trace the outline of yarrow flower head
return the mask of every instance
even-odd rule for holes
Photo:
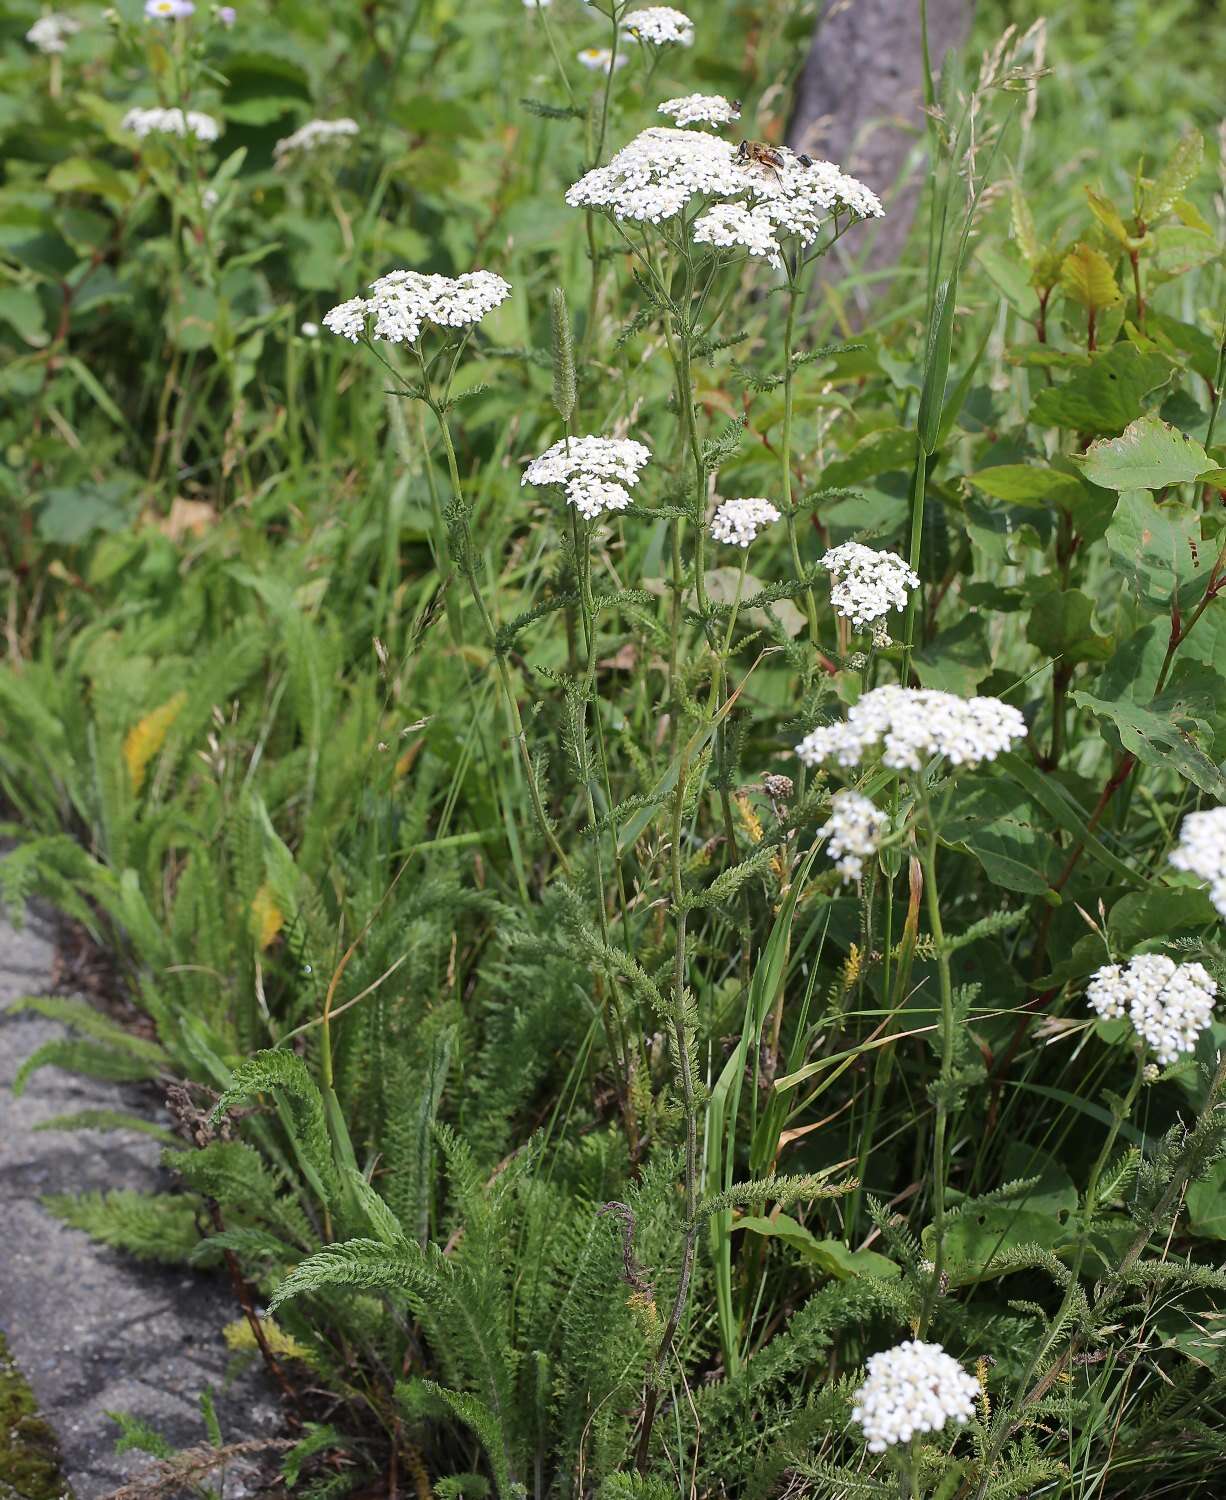
[[[961,1425],[974,1414],[974,1402],[980,1391],[980,1383],[938,1345],[910,1339],[892,1349],[872,1356],[867,1363],[867,1379],[855,1394],[852,1418],[861,1425],[870,1452],[879,1453],[895,1443],[908,1443],[916,1433],[940,1431],[950,1419]]]
[[[147,18],[159,20],[183,20],[193,15],[196,9],[191,0],[146,0],[144,11]]]
[[[352,119],[347,117],[335,120],[313,120],[303,125],[289,136],[278,140],[273,147],[273,155],[278,166],[283,166],[295,155],[313,152],[323,147],[338,145],[359,133],[359,125]]]
[[[614,67],[619,68],[625,65],[628,60],[624,54],[618,54],[615,61],[611,49],[605,48],[588,47],[580,50],[577,54],[577,59],[581,65],[591,71],[600,71],[608,74]]]
[[[640,470],[651,458],[650,450],[643,444],[631,439],[591,435],[560,440],[527,465],[520,485],[557,486],[564,490],[568,503],[574,506],[585,519],[591,520],[606,512],[625,510],[632,501],[628,490],[637,484]]]
[[[887,685],[868,692],[851,707],[844,722],[816,727],[797,747],[797,756],[807,765],[833,763],[847,769],[872,759],[880,745],[882,763],[890,769],[918,771],[933,755],[942,755],[956,767],[974,767],[993,758],[1026,735],[1026,724],[1019,710],[992,697],[962,698],[946,692]]]
[[[1159,1062],[1167,1066],[1195,1049],[1198,1036],[1211,1024],[1217,985],[1200,963],[1178,964],[1163,954],[1140,954],[1123,967],[1113,964],[1103,966],[1093,975],[1086,992],[1087,1004],[1103,1019],[1127,1018],[1143,1041],[1153,1050]]]
[[[332,332],[356,342],[366,330],[368,319],[373,318],[372,338],[393,343],[416,343],[425,324],[456,328],[477,323],[510,294],[510,284],[497,274],[482,270],[466,273],[456,278],[399,269],[371,283],[369,298],[355,297],[329,310],[322,322]]]
[[[709,95],[696,93],[663,101],[658,107],[658,113],[670,116],[678,127],[702,123],[716,126],[739,120],[741,112],[738,103],[732,102],[720,95]]]
[[[835,868],[844,881],[859,881],[863,874],[863,860],[875,855],[880,846],[882,835],[888,823],[887,815],[878,810],[870,799],[850,789],[842,789],[834,794],[831,803],[831,817],[818,831],[819,836],[828,836],[827,854],[835,861]]]
[[[827,551],[819,561],[819,566],[827,570],[832,578],[831,603],[837,613],[851,620],[858,631],[892,610],[906,608],[909,592],[919,587],[920,580],[901,557],[891,552],[880,552],[853,541],[841,544]]]
[[[691,18],[683,12],[669,6],[651,6],[626,14],[621,21],[622,28],[638,39],[659,46],[673,44],[690,47],[694,40],[694,24]]]
[[[51,55],[63,53],[66,49],[69,38],[82,30],[82,23],[74,17],[59,12],[40,16],[26,32],[26,40],[42,54]]]
[[[1208,883],[1210,899],[1218,912],[1226,919],[1226,806],[1189,814],[1182,823],[1176,848],[1169,858],[1175,868],[1193,874]]]
[[[122,128],[142,139],[150,135],[162,134],[183,137],[190,135],[203,142],[212,142],[219,138],[222,128],[218,121],[209,115],[195,111],[185,112],[178,108],[138,108],[128,110],[122,121]]]
[[[709,530],[714,540],[747,548],[764,527],[780,519],[780,511],[764,498],[746,498],[725,501],[716,509]]]
[[[774,152],[779,166],[765,165],[740,152],[724,139],[707,131],[655,126],[641,132],[603,166],[592,169],[565,193],[570,206],[600,208],[622,221],[662,223],[684,212],[695,212],[695,239],[719,245],[739,245],[771,260],[779,255],[782,240],[797,240],[803,247],[815,243],[822,226],[833,216],[845,213],[858,217],[879,216],[882,208],[872,192],[828,162],[815,162],[780,147]]]

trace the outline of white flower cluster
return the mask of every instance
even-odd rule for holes
[[[326,146],[340,144],[347,138],[355,136],[359,133],[359,125],[352,119],[347,117],[335,120],[311,120],[287,137],[279,139],[273,147],[273,155],[278,165],[285,165],[289,158],[300,153],[309,153]]]
[[[748,254],[765,259],[778,270],[783,264],[774,221],[765,205],[747,206],[741,202],[716,204],[696,221],[694,228],[695,243],[707,243],[719,248],[744,249]]]
[[[748,548],[761,529],[779,519],[781,514],[774,505],[762,498],[745,498],[725,501],[715,511],[710,527],[711,536],[717,541]]]
[[[869,190],[828,162],[813,162],[784,148],[772,148],[777,167],[754,160],[711,132],[655,125],[639,134],[602,166],[592,169],[565,193],[570,206],[601,208],[622,221],[661,223],[685,211],[697,210],[693,231],[698,242],[739,246],[776,261],[782,240],[794,238],[807,247],[816,240],[823,224],[833,215],[848,212],[859,217],[880,216],[882,206]]]
[[[1208,883],[1210,899],[1219,913],[1226,919],[1226,806],[1189,814],[1181,825],[1178,843],[1169,862],[1178,869],[1191,873]]]
[[[722,96],[696,93],[664,101],[658,107],[658,113],[671,116],[677,126],[696,124],[720,125],[739,120],[741,111],[738,104],[731,102]]]
[[[652,6],[626,14],[621,22],[622,28],[638,39],[659,46],[674,44],[690,47],[694,40],[694,24],[691,18],[683,12],[669,6]]]
[[[640,469],[651,459],[650,450],[642,443],[629,439],[590,435],[560,440],[529,463],[521,480],[521,485],[556,486],[564,489],[568,500],[586,520],[592,520],[605,512],[625,510],[632,501],[627,488],[637,484]]]
[[[395,343],[415,343],[426,323],[455,328],[475,323],[509,296],[511,287],[501,276],[480,269],[454,278],[399,269],[371,283],[369,298],[355,297],[331,309],[323,318],[324,325],[332,332],[356,342],[366,330],[368,318],[374,317],[373,338]]]
[[[890,1445],[909,1442],[916,1433],[940,1431],[949,1419],[961,1424],[974,1415],[974,1402],[980,1391],[979,1381],[968,1373],[939,1344],[908,1340],[892,1349],[872,1356],[867,1363],[867,1379],[856,1393],[852,1417],[862,1428],[870,1452],[881,1453]]]
[[[82,23],[74,17],[60,13],[51,13],[39,17],[26,32],[26,40],[42,54],[50,55],[62,53],[66,50],[68,39],[82,29]]]
[[[1138,1034],[1165,1066],[1177,1061],[1180,1055],[1194,1050],[1198,1036],[1211,1023],[1217,986],[1200,963],[1177,964],[1164,954],[1142,954],[1133,958],[1125,968],[1112,963],[1097,970],[1086,990],[1087,1003],[1102,1019],[1128,1018]]]
[[[178,108],[136,108],[127,111],[122,121],[122,128],[142,139],[152,134],[162,134],[183,137],[190,135],[203,142],[217,141],[221,133],[220,123],[209,115],[195,111],[184,111]]]
[[[901,556],[891,552],[879,552],[852,540],[828,550],[819,561],[819,566],[831,573],[831,603],[837,613],[851,620],[857,630],[893,610],[905,608],[910,591],[918,587],[920,580]]]
[[[943,755],[955,766],[976,766],[995,757],[1027,734],[1025,722],[1019,710],[993,697],[962,698],[945,692],[888,685],[870,691],[851,707],[845,722],[816,727],[797,747],[797,756],[809,766],[832,762],[846,769],[868,760],[880,744],[882,764],[892,769],[918,771],[931,756]]]
[[[843,789],[833,794],[830,819],[818,830],[818,835],[828,837],[827,853],[835,862],[835,868],[844,881],[858,881],[863,877],[863,859],[872,857],[879,849],[882,835],[888,823],[887,815],[878,810],[870,799],[850,789]]]

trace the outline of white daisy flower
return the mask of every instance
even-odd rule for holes
[[[605,48],[588,47],[580,50],[577,54],[577,59],[581,65],[591,71],[599,71],[608,74],[612,68],[622,68],[628,60],[624,54],[619,53],[614,63],[611,49]]]

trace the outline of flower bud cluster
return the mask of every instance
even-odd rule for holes
[[[158,134],[182,137],[189,135],[203,142],[217,141],[221,133],[220,123],[209,115],[195,111],[184,111],[178,108],[144,108],[134,107],[125,114],[120,127],[142,139],[148,136]]]
[[[352,119],[347,117],[335,120],[311,120],[288,136],[278,140],[273,147],[273,155],[278,167],[284,167],[293,156],[314,152],[325,147],[337,145],[359,134],[359,125]]]

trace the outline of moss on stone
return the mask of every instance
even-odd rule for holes
[[[0,1333],[0,1500],[71,1500],[72,1490],[63,1474],[57,1440],[52,1430],[40,1416],[31,1390],[10,1356],[4,1337]]]

